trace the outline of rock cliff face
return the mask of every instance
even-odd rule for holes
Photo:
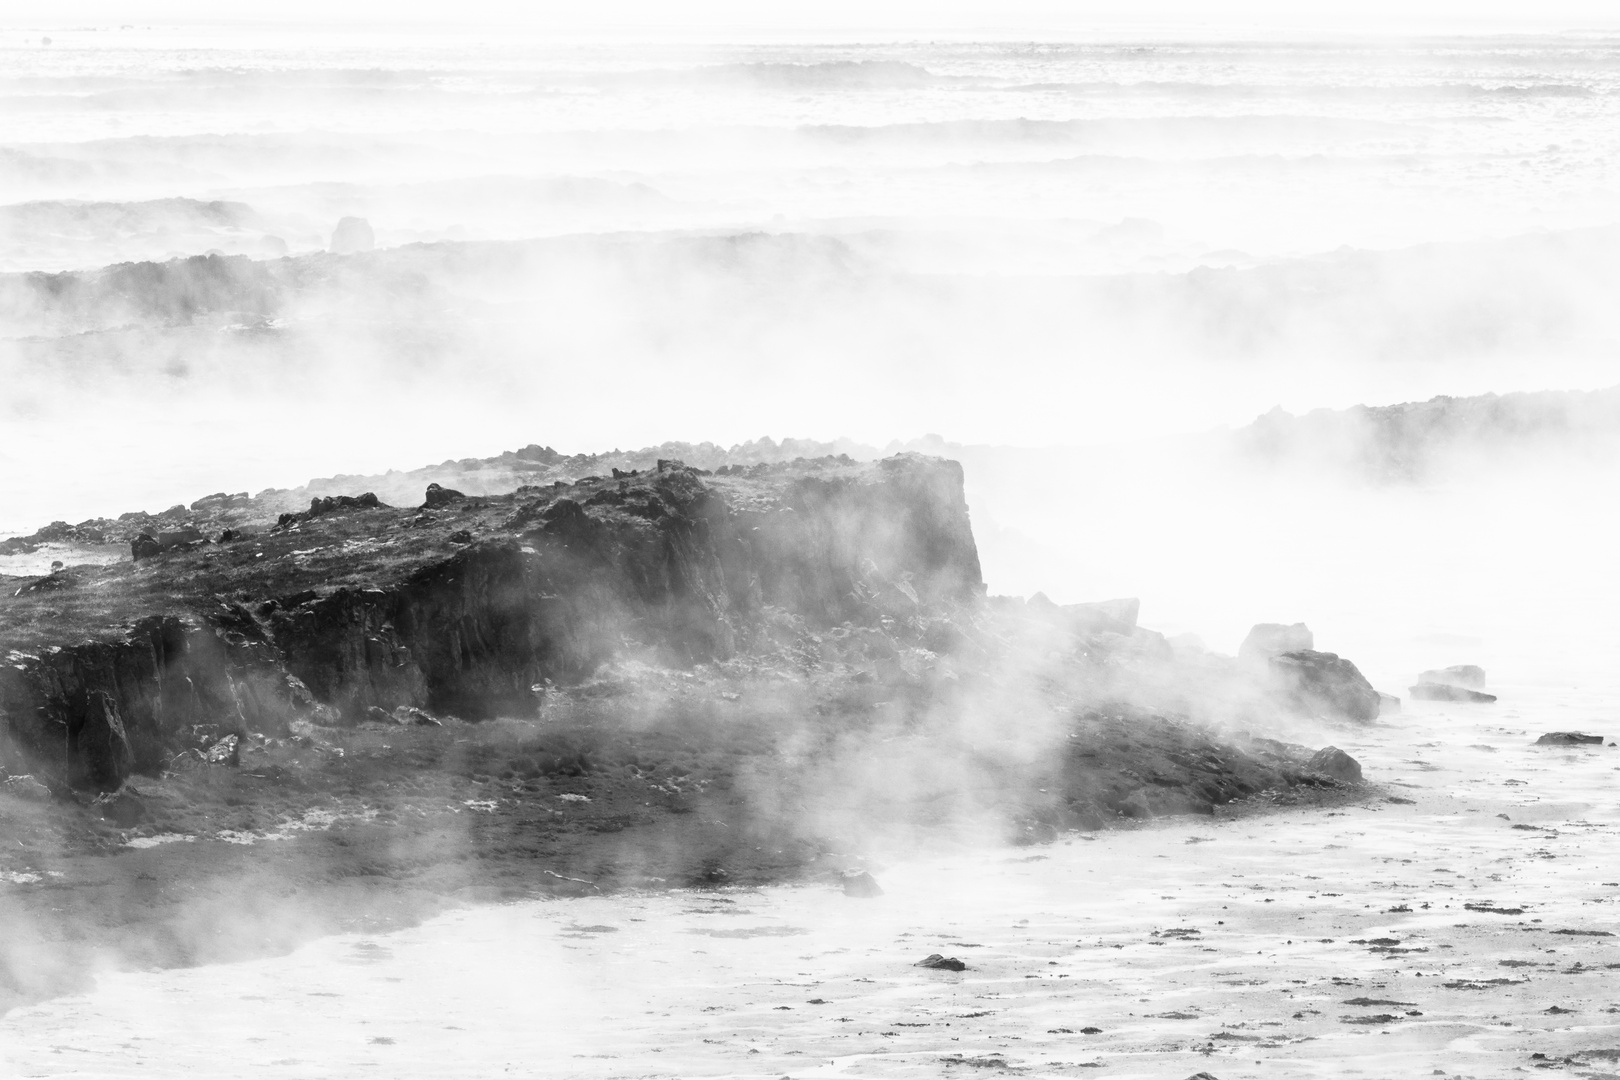
[[[496,497],[459,499],[420,512],[366,504],[108,568],[61,590],[22,590],[0,605],[0,725],[29,766],[60,784],[103,790],[115,788],[133,771],[151,771],[202,735],[249,730],[283,734],[300,717],[326,722],[405,705],[472,718],[533,714],[549,683],[578,682],[610,658],[635,651],[675,664],[732,658],[784,614],[814,627],[913,620],[972,601],[984,591],[958,464],[906,454],[865,466],[839,459],[714,475],[666,461],[649,471]]]

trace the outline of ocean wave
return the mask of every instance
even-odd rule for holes
[[[0,274],[0,323],[16,334],[62,335],[132,326],[212,326],[231,313],[251,312],[267,320],[319,310],[344,319],[399,325],[423,319],[477,317],[477,311],[534,311],[537,296],[600,314],[631,301],[635,310],[677,312],[680,325],[706,326],[757,303],[822,314],[830,299],[858,296],[875,307],[960,291],[937,315],[948,322],[1003,306],[1084,310],[1096,326],[1132,327],[1120,339],[1161,337],[1175,326],[1202,334],[1204,347],[1297,346],[1297,339],[1363,344],[1371,357],[1411,349],[1460,354],[1539,345],[1592,332],[1607,343],[1620,320],[1598,313],[1620,277],[1620,227],[1520,236],[1497,241],[1429,245],[1387,252],[1360,251],[1278,261],[1252,269],[1195,269],[1186,273],[1021,276],[1014,280],[906,272],[880,249],[825,234],[756,232],[595,234],[527,241],[419,243],[348,256],[321,253],[265,261],[216,256],[116,265],[92,271],[51,274]]]
[[[652,69],[629,73],[576,76],[582,82],[655,83],[746,83],[758,86],[797,89],[847,89],[921,86],[955,80],[934,73],[917,64],[896,60],[836,60],[809,62],[758,61],[708,65],[691,68]]]
[[[805,136],[843,143],[886,141],[917,142],[1087,142],[1108,136],[1183,138],[1200,135],[1231,136],[1290,135],[1381,138],[1418,131],[1414,125],[1397,122],[1304,115],[1253,115],[1243,116],[1187,115],[1154,117],[1045,120],[1026,118],[895,123],[875,125],[806,125],[796,129]]]
[[[256,223],[253,208],[245,203],[219,200],[205,201],[179,197],[128,202],[73,200],[43,200],[0,206],[0,234],[61,231],[118,233],[181,226],[246,227]]]
[[[1035,82],[1004,85],[998,88],[1009,92],[1062,93],[1083,96],[1168,96],[1201,99],[1279,99],[1388,101],[1487,98],[1587,98],[1614,92],[1580,83],[1503,82],[1499,83],[1410,83],[1390,85],[1363,85],[1323,83],[1257,83],[1202,81],[1119,80],[1115,81]]]

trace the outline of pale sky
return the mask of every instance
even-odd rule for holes
[[[720,0],[289,0],[266,0],[260,3],[212,0],[5,0],[0,5],[0,25],[56,27],[187,22],[362,23],[512,23],[544,31],[775,29],[889,29],[919,32],[1001,28],[1049,32],[1100,26],[1171,24],[1219,30],[1261,26],[1406,32],[1430,30],[1620,29],[1620,0],[1183,0]]]

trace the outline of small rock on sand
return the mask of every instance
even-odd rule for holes
[[[940,970],[946,970],[959,972],[966,970],[967,965],[955,957],[946,957],[938,953],[930,955],[921,961],[917,962],[914,966]]]
[[[885,893],[871,874],[865,871],[845,871],[841,878],[843,891],[846,896],[858,898],[873,898],[881,896]]]
[[[1602,745],[1605,736],[1597,735],[1591,735],[1579,732],[1550,732],[1543,735],[1536,740],[1536,745]]]

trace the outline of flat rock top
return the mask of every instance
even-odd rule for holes
[[[885,476],[885,464],[826,458],[808,462],[742,467],[718,475],[678,466],[520,489],[509,494],[466,497],[432,509],[387,506],[341,509],[279,528],[266,508],[242,504],[229,514],[228,526],[244,534],[237,540],[209,543],[134,562],[126,556],[109,563],[105,547],[86,560],[74,559],[75,548],[62,549],[66,570],[37,577],[0,575],[0,650],[30,649],[116,634],[121,627],[148,614],[202,612],[224,601],[254,601],[312,591],[323,594],[344,586],[373,587],[398,581],[417,568],[442,561],[473,543],[516,538],[540,524],[539,513],[562,498],[578,502],[593,520],[647,528],[649,503],[679,504],[705,489],[715,491],[735,509],[767,510],[783,507],[794,485],[806,479],[872,483]],[[957,471],[958,465],[910,455],[910,462]],[[206,532],[226,520],[199,515]]]

